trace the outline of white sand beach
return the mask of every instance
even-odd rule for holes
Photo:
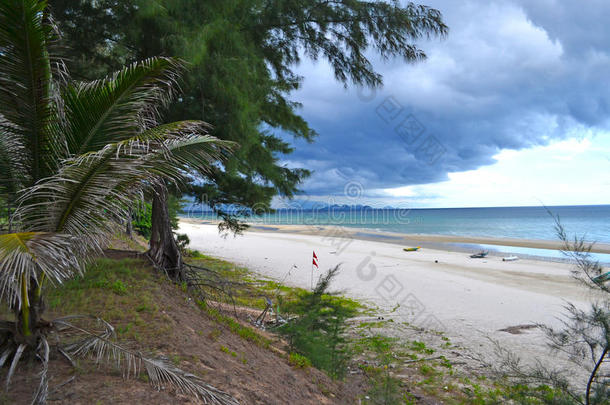
[[[499,329],[535,323],[556,324],[566,300],[582,305],[586,300],[586,292],[570,276],[571,264],[525,259],[506,263],[499,257],[490,256],[484,259],[471,259],[467,253],[424,248],[416,252],[404,252],[401,245],[381,241],[354,239],[350,236],[343,238],[340,229],[324,228],[316,235],[313,226],[308,235],[280,225],[265,229],[250,229],[242,236],[222,238],[215,224],[203,224],[190,220],[181,220],[179,232],[188,233],[192,247],[205,253],[243,265],[263,275],[280,280],[289,285],[310,288],[312,250],[318,255],[320,268],[313,271],[316,276],[329,268],[340,265],[341,271],[331,288],[373,304],[397,319],[414,325],[444,332],[452,341],[472,350],[475,355],[490,356],[491,344],[489,338],[497,340],[529,360],[534,356],[549,357],[542,334],[538,329],[524,329],[521,334],[511,334]],[[390,312],[398,303],[399,307],[394,313]]]

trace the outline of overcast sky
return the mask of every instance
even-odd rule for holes
[[[378,206],[436,207],[586,204],[610,203],[610,71],[610,3],[606,0],[589,0],[583,3],[569,0],[539,0],[473,1],[431,0],[424,3],[440,10],[450,30],[448,39],[419,42],[428,55],[428,60],[417,64],[405,64],[401,59],[375,65],[384,76],[385,87],[374,93],[354,88],[345,89],[335,81],[326,63],[302,63],[297,70],[305,77],[304,87],[292,97],[303,104],[302,114],[321,135],[314,144],[296,141],[296,151],[285,160],[287,165],[311,168],[315,173],[303,186],[307,199],[321,200]]]

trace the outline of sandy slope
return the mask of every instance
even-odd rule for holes
[[[354,378],[345,384],[336,382],[319,370],[313,369],[302,370],[291,366],[285,356],[277,354],[278,348],[285,346],[271,335],[258,331],[273,342],[270,349],[262,347],[235,334],[225,325],[218,323],[201,311],[180,287],[166,280],[153,270],[146,261],[132,265],[133,276],[142,282],[138,284],[128,284],[127,296],[154,294],[155,304],[160,310],[142,310],[140,323],[131,317],[135,309],[123,307],[122,299],[127,297],[112,294],[108,290],[85,286],[70,292],[81,293],[88,298],[79,301],[95,314],[99,314],[108,302],[117,301],[113,310],[116,316],[104,318],[118,328],[127,324],[136,332],[137,342],[122,336],[121,345],[154,356],[164,356],[184,370],[202,377],[209,384],[230,394],[243,405],[295,404],[354,404],[357,396],[363,394],[366,389],[362,378]],[[158,391],[142,378],[124,379],[122,373],[115,369],[97,365],[91,360],[76,359],[79,367],[73,367],[52,349],[49,370],[49,404],[91,405],[100,404],[165,405],[170,404],[199,405],[205,402],[177,392],[168,386]],[[40,368],[32,361],[18,368],[9,392],[0,396],[0,404],[30,404],[32,397],[32,384],[38,384]],[[106,256],[115,259],[134,258],[133,252],[121,251],[105,251]],[[68,315],[61,306],[47,316],[52,317]],[[248,325],[247,319],[241,318],[242,325]]]
[[[520,334],[511,334],[499,330],[511,326],[541,322],[555,325],[566,300],[582,304],[586,299],[586,292],[570,278],[570,264],[528,260],[504,262],[498,257],[483,259],[470,259],[466,253],[429,249],[425,248],[417,252],[405,252],[394,243],[345,238],[339,229],[326,228],[321,235],[251,230],[238,237],[229,236],[225,239],[219,236],[216,225],[181,221],[180,232],[188,233],[193,247],[206,253],[244,265],[267,276],[279,279],[286,277],[285,283],[309,288],[312,253],[314,249],[319,259],[320,271],[340,264],[342,270],[332,287],[344,291],[347,295],[368,301],[387,311],[399,304],[399,309],[391,315],[412,324],[445,332],[452,340],[472,350],[475,355],[489,356],[491,350],[490,337],[506,344],[526,358],[536,355],[549,358],[541,334],[537,329],[529,329]]]

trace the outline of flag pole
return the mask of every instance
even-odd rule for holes
[[[312,290],[313,293],[313,261],[312,259],[311,269],[310,286],[310,287]]]
[[[317,261],[318,259],[315,253],[315,251],[313,251],[312,254],[311,273],[310,282],[310,286],[313,293],[314,288],[313,287],[313,267],[316,266],[316,268],[319,268]]]

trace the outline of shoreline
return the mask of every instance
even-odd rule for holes
[[[411,245],[420,246],[432,249],[459,252],[472,252],[472,248],[462,245],[491,245],[499,247],[497,252],[492,251],[489,255],[495,255],[512,252],[508,251],[504,252],[499,248],[503,247],[510,247],[559,251],[563,246],[562,242],[555,240],[504,238],[427,234],[410,234],[382,231],[366,228],[326,225],[247,224],[250,226],[246,232],[277,233],[297,234],[333,238],[347,238],[368,241],[372,241],[403,245]],[[180,217],[180,222],[195,224],[216,225],[222,221],[216,220],[186,218]],[[594,243],[590,253],[610,254],[610,243]],[[521,253],[525,257],[549,261],[566,261],[562,259]]]

